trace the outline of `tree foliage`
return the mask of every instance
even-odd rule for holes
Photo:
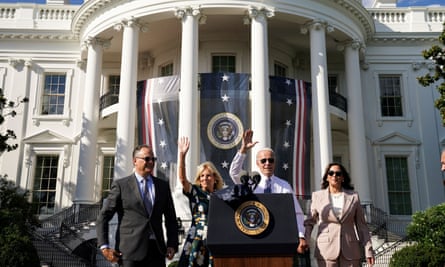
[[[412,222],[407,226],[407,238],[416,244],[405,247],[394,254],[391,259],[390,267],[440,267],[445,266],[445,203],[432,207],[424,211],[421,211],[414,213]]]
[[[26,97],[18,100],[18,103],[13,101],[8,100],[4,95],[3,91],[0,87],[0,125],[4,123],[5,119],[9,116],[13,117],[18,113],[14,110],[20,103],[24,103],[28,102],[28,98]],[[12,139],[16,139],[16,136],[13,130],[7,129],[2,133],[0,133],[0,154],[6,151],[8,152],[14,150],[18,147],[18,144],[8,144],[8,140]]]
[[[444,27],[442,32],[438,39],[443,46],[442,48],[438,45],[434,45],[428,50],[424,50],[422,53],[424,58],[430,60],[435,63],[434,73],[432,74],[428,73],[423,76],[417,77],[418,82],[425,87],[434,84],[439,83],[436,88],[440,95],[440,97],[436,99],[434,105],[440,112],[442,123],[445,127],[445,63],[445,22]]]
[[[16,186],[12,182],[7,180],[6,177],[0,177],[0,266],[5,267],[38,267],[40,264],[37,252],[34,247],[28,230],[31,224],[36,222],[33,215],[32,206],[27,200],[28,194]]]
[[[0,266],[5,267],[39,267],[40,263],[37,251],[33,245],[29,231],[30,225],[36,223],[33,213],[32,205],[28,201],[28,193],[22,190],[12,182],[7,180],[7,175],[0,177]],[[5,97],[2,89],[0,89],[0,125],[3,124],[8,116],[13,117],[17,114],[14,109],[21,103],[29,102],[26,97],[18,101],[18,103],[9,100]],[[0,153],[7,152],[14,150],[18,147],[18,144],[11,144],[7,141],[17,138],[13,130],[7,129],[0,133]]]

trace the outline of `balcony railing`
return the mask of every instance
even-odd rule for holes
[[[114,93],[109,93],[102,95],[100,99],[100,111],[101,111],[107,107],[111,106],[112,105],[117,104],[119,99],[119,95]]]
[[[347,99],[343,96],[339,94],[334,92],[330,92],[329,95],[329,104],[336,107],[341,110],[347,113]]]

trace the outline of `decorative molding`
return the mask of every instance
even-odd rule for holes
[[[64,145],[63,148],[63,156],[64,154],[63,160],[63,164],[64,168],[67,168],[69,165],[71,153],[70,152],[70,146],[68,145]]]
[[[303,25],[300,29],[300,33],[306,35],[309,31],[310,29],[317,30],[322,30],[322,29],[326,30],[326,33],[330,33],[334,31],[336,29],[331,25],[327,23],[327,22],[320,19],[315,19],[310,22]]]
[[[128,18],[124,19],[123,19],[113,25],[113,29],[117,31],[121,31],[123,28],[124,27],[137,27],[143,32],[147,32],[148,30],[148,25],[139,23],[139,20],[133,17]],[[111,41],[111,39],[107,40],[110,41]]]
[[[207,16],[203,15],[201,10],[200,6],[196,7],[194,7],[188,6],[190,7],[176,8],[174,13],[175,17],[181,20],[184,20],[186,16],[191,16],[197,18],[199,24],[205,24],[207,20]]]
[[[20,67],[24,65],[25,61],[26,60],[21,59],[11,58],[8,59],[8,64],[13,67],[13,68],[17,70]]]
[[[435,63],[431,61],[426,60],[424,61],[416,61],[411,63],[413,71],[417,71],[421,69],[425,69],[424,68],[430,71],[434,70],[435,68]]]
[[[274,17],[275,15],[275,13],[273,9],[264,7],[252,7],[252,6],[248,8],[247,13],[248,17],[251,19],[257,19],[258,17],[269,18]]]

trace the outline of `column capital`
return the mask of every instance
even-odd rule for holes
[[[138,27],[142,32],[146,32],[148,30],[148,26],[145,24],[143,24],[139,23],[139,20],[133,17],[129,17],[131,18],[125,18],[118,22],[113,25],[113,29],[117,31],[121,31],[124,27]]]
[[[337,50],[343,52],[346,48],[350,48],[354,50],[359,50],[359,52],[364,53],[365,46],[361,41],[354,39],[355,40],[350,40],[343,42],[339,43],[337,46]]]
[[[183,20],[186,16],[189,16],[196,17],[201,20],[201,17],[204,17],[204,21],[206,18],[206,16],[202,14],[201,8],[198,6],[199,7],[195,7],[187,6],[189,7],[185,7],[177,8],[175,10],[175,16],[179,19]]]
[[[324,30],[329,33],[333,32],[335,29],[334,27],[325,21],[324,21],[320,19],[315,19],[307,23],[301,27],[300,31],[302,34],[306,34],[310,31],[308,30],[316,30],[316,31],[320,30]]]
[[[109,48],[111,44],[111,39],[106,39],[95,37],[87,37],[87,39],[85,40],[83,45],[82,48],[87,48],[94,45],[96,46],[100,46],[103,48]]]
[[[257,19],[261,17],[264,18],[270,18],[274,16],[275,16],[274,10],[270,8],[264,7],[254,7],[250,6],[247,11],[247,15],[249,19]]]

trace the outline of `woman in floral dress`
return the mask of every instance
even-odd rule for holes
[[[189,200],[189,204],[192,216],[192,223],[185,241],[183,249],[178,266],[181,267],[191,267],[202,266],[209,267],[213,266],[213,259],[208,249],[205,245],[205,241],[207,237],[207,227],[209,203],[211,193],[223,187],[223,180],[216,168],[211,162],[205,162],[199,165],[197,169],[197,175],[193,184],[189,182],[186,176],[185,163],[185,158],[190,146],[189,138],[185,137],[181,137],[178,141],[179,160],[178,169],[179,180],[183,187],[183,193]]]

